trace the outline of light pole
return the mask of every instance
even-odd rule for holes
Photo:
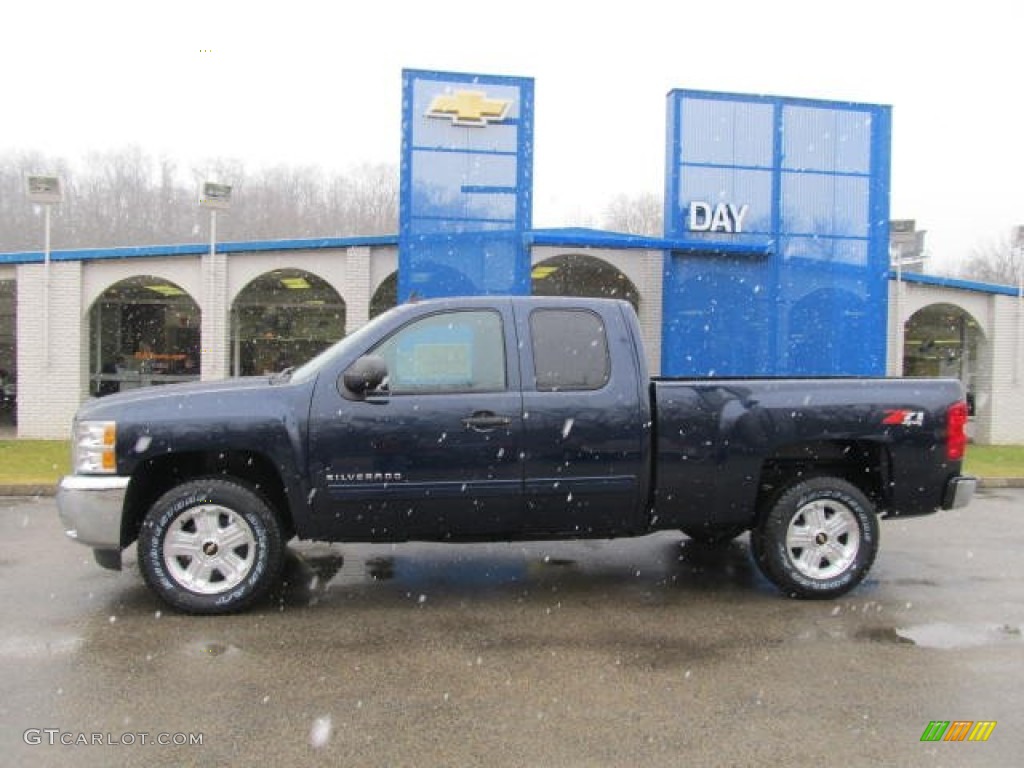
[[[1016,325],[1016,352],[1014,356],[1014,367],[1013,384],[1020,386],[1021,357],[1024,352],[1021,348],[1022,339],[1024,339],[1024,303],[1024,226],[1017,226],[1015,234],[1015,243],[1013,248],[1016,258],[1017,288]]]
[[[49,363],[49,321],[50,267],[51,235],[51,209],[53,205],[61,203],[63,199],[63,187],[60,177],[56,176],[28,175],[26,179],[26,196],[32,203],[42,206],[44,213],[44,261],[43,284],[43,306],[42,310],[43,324],[42,342],[44,365]]]
[[[898,369],[898,375],[903,375],[904,365],[904,358],[905,334],[903,318],[903,292],[902,269],[902,245],[898,244],[890,244],[889,250],[890,266],[895,263],[897,280],[895,308],[896,312],[895,332],[896,352],[896,362]]]
[[[215,254],[216,232],[216,217],[219,210],[230,210],[232,187],[228,185],[211,182],[203,182],[199,203],[201,208],[210,210],[210,252],[211,257]]]
[[[200,372],[201,378],[224,376],[224,357],[223,340],[225,333],[225,322],[223,305],[223,287],[218,279],[220,271],[216,259],[216,225],[218,212],[230,210],[232,186],[208,181],[202,184],[199,202],[201,207],[210,211],[210,244],[206,267],[205,304],[201,326],[201,349]]]

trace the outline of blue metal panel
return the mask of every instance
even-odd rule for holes
[[[866,281],[867,303],[872,308],[871,325],[867,330],[873,342],[869,358],[865,360],[864,366],[874,372],[884,373],[886,366],[886,351],[888,292],[888,282],[886,278],[890,265],[889,248],[890,226],[891,126],[891,107],[879,106],[872,111],[871,162],[869,215],[871,221],[868,248],[868,260],[867,273],[875,278]]]
[[[872,113],[833,105],[818,107],[792,105],[787,103],[784,107],[785,126],[783,136],[783,168],[790,170],[814,170],[833,173],[849,172],[866,175],[870,173],[871,155]]]
[[[778,302],[780,323],[779,344],[779,370],[786,375],[871,375],[880,373],[874,368],[875,316],[886,317],[885,306],[879,311],[871,305],[867,283],[864,279],[865,262],[854,264],[820,258],[818,253],[809,258],[793,255],[795,249],[811,241],[805,238],[784,239],[782,248],[787,257],[778,291]],[[834,239],[833,245],[843,241]]]
[[[764,328],[775,308],[761,278],[764,272],[764,257],[739,256],[673,253],[669,256],[664,285],[662,372],[667,375],[710,376],[733,375],[742,370],[771,370],[771,338],[758,331]]]
[[[779,97],[674,91],[669,94],[666,195],[666,240],[687,243],[686,254],[674,247],[666,259],[662,371],[672,375],[883,375],[885,368],[888,233],[890,116],[888,107]],[[752,256],[722,256],[722,249],[744,243]]]
[[[400,196],[399,259],[399,300],[469,294],[525,294],[529,292],[529,255],[524,241],[532,219],[533,79],[526,78],[405,70],[403,74],[403,127]]]
[[[902,272],[902,280],[905,282],[957,290],[976,292],[994,295],[1019,296],[1019,288],[1012,286],[1000,285],[948,277],[907,272]],[[888,272],[889,280],[894,282],[898,279],[896,271],[892,270]]]
[[[870,219],[868,213],[869,199],[869,180],[867,176],[851,177],[820,173],[802,173],[782,172],[781,177],[782,186],[781,201],[781,231],[795,234],[799,233],[814,236],[842,236],[868,238]]]
[[[751,208],[744,218],[743,232],[739,234],[705,233],[685,233],[688,238],[718,242],[747,242],[767,246],[772,232],[773,177],[770,170],[739,168],[709,167],[702,165],[689,165],[686,172],[680,180],[677,207],[684,233],[693,201],[730,201],[741,200]]]
[[[685,163],[704,163],[726,167],[740,167],[771,168],[774,151],[772,135],[773,117],[773,104],[760,101],[709,99],[696,97],[681,102],[681,160]]]

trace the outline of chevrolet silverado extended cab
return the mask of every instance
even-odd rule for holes
[[[121,568],[122,551],[137,540],[137,559],[147,584],[172,607],[198,614],[241,610],[265,594],[281,573],[285,543],[293,537],[334,542],[467,541],[626,537],[673,529],[712,545],[750,531],[750,549],[760,571],[787,595],[826,598],[842,595],[863,580],[879,549],[879,517],[924,514],[967,505],[977,481],[961,473],[967,413],[960,382],[948,380],[856,379],[649,379],[637,318],[629,304],[614,300],[486,297],[427,301],[399,306],[366,325],[298,369],[275,375],[136,390],[83,403],[73,424],[74,468],[57,489],[60,514],[69,536],[92,549],[103,567]]]

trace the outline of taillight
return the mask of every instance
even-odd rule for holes
[[[966,401],[961,401],[952,405],[947,412],[946,458],[951,461],[961,461],[964,457],[968,439],[966,429],[968,421],[968,407]]]

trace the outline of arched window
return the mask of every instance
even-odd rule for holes
[[[398,273],[395,271],[385,278],[374,293],[371,299],[369,311],[369,316],[371,319],[397,305],[398,281]]]
[[[639,292],[626,275],[609,263],[593,256],[578,254],[565,254],[546,259],[534,265],[531,272],[533,296],[568,296],[625,299],[631,303],[635,309],[639,309]]]
[[[302,364],[345,335],[345,303],[335,289],[320,277],[300,269],[286,268],[266,273],[254,279],[244,287],[233,303],[231,321],[232,361],[232,375],[258,375]]]
[[[179,285],[160,277],[141,275],[120,281],[111,286],[90,307],[90,392],[99,396],[135,387],[195,380],[199,377],[200,347],[200,311],[196,302]]]
[[[954,377],[963,382],[968,391],[972,405],[982,348],[985,343],[985,335],[972,315],[961,308],[952,304],[941,303],[930,305],[919,310],[910,317],[904,327],[903,376]]]

